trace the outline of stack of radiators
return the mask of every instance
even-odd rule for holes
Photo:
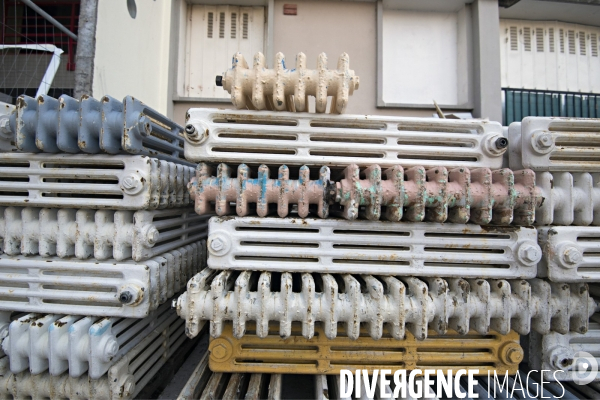
[[[123,102],[107,96],[99,101],[85,96],[79,100],[63,95],[58,100],[44,95],[36,99],[21,95],[10,118],[11,143],[15,151],[0,153],[0,305],[2,348],[0,363],[0,398],[64,398],[121,399],[135,397],[173,355],[190,345],[184,334],[183,323],[169,304],[184,290],[187,281],[205,267],[207,223],[209,217],[195,214],[186,187],[195,169],[183,157],[183,128],[132,97],[126,97]]]
[[[538,267],[538,276],[558,284],[587,288],[592,296],[600,297],[600,119],[545,118],[527,117],[520,123],[513,123],[509,128],[510,152],[509,158],[512,168],[526,167],[536,171],[536,183],[545,202],[536,210],[536,222],[540,245],[543,251],[543,257]],[[600,382],[600,374],[596,374],[600,360],[600,308],[587,325],[569,332],[558,331],[546,334],[532,334],[529,339],[529,363],[532,368],[544,371],[544,378],[548,380],[573,381],[579,383]]]
[[[546,204],[546,194],[536,186],[536,172],[530,168],[502,168],[508,143],[500,124],[481,120],[455,120],[259,111],[190,109],[184,134],[186,160],[200,163],[188,187],[198,215],[218,214],[209,220],[208,267],[189,281],[187,291],[175,302],[178,314],[186,320],[186,334],[194,338],[208,320],[210,324],[210,369],[217,372],[335,374],[341,369],[418,368],[479,370],[478,374],[516,372],[524,355],[518,335],[585,332],[597,305],[586,284],[538,278],[538,264],[543,257],[533,221]],[[243,107],[277,110],[286,107],[267,107],[284,98],[277,90],[282,75],[260,67],[243,74],[234,68],[223,75],[222,83]],[[295,104],[299,99],[293,84],[286,104]],[[234,66],[248,69],[236,54]],[[341,75],[358,83],[353,74]]]

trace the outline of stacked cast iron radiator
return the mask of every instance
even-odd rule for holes
[[[515,373],[524,357],[519,335],[535,337],[583,337],[594,328],[600,293],[591,283],[598,267],[594,228],[547,225],[597,225],[596,205],[600,204],[598,153],[583,144],[599,130],[600,122],[527,118],[522,126],[511,126],[508,138],[499,123],[477,120],[455,120],[298,113],[298,86],[304,81],[287,78],[286,72],[265,70],[262,55],[255,56],[255,68],[250,70],[239,53],[221,81],[237,108],[270,109],[266,111],[189,109],[184,135],[186,160],[200,163],[188,187],[198,215],[218,214],[209,220],[208,267],[189,280],[187,290],[174,304],[179,315],[186,320],[186,335],[194,338],[208,321],[211,336],[209,366],[213,372],[338,374],[341,369],[385,369],[392,361],[397,368],[478,369],[483,376],[490,371]],[[546,348],[530,352],[531,357],[547,356]],[[352,71],[339,77],[358,82]],[[285,87],[286,98],[275,88]]]
[[[307,70],[304,54],[298,54],[296,70],[286,70],[282,54],[276,56],[276,69],[266,69],[263,55],[255,55],[252,68],[236,53],[233,67],[216,81],[231,93],[233,105],[247,110],[189,109],[185,129],[130,96],[123,100],[40,96],[37,100],[22,95],[9,119],[0,115],[0,287],[0,397],[117,399],[135,397],[163,366],[206,328],[210,335],[209,352],[189,381],[200,387],[203,381],[215,398],[233,391],[264,392],[268,373],[275,393],[281,386],[281,374],[316,374],[322,385],[343,369],[478,369],[478,375],[516,373],[523,365],[546,371],[544,379],[588,383],[585,367],[600,361],[600,219],[596,211],[600,206],[600,121],[530,117],[504,131],[500,124],[482,120],[426,119],[342,114],[359,81],[343,53],[335,70],[328,69],[325,54],[319,57],[317,70]],[[201,390],[190,386],[186,394]]]
[[[0,300],[2,350],[0,361],[0,398],[66,398],[121,399],[134,397],[178,350],[191,344],[184,334],[183,323],[169,305],[185,287],[186,282],[205,267],[207,225],[208,217],[195,214],[186,187],[193,173],[193,165],[183,159],[183,128],[132,97],[126,97],[123,102],[107,96],[99,101],[85,96],[79,100],[64,95],[57,99],[42,95],[36,99],[22,96],[9,120],[10,139],[0,156]]]
[[[539,241],[544,255],[538,266],[538,275],[550,281],[566,285],[587,285],[592,296],[600,299],[600,153],[597,148],[600,143],[600,119],[530,118],[509,126],[510,154],[511,167],[527,167],[536,171],[538,187],[546,201],[536,211],[536,219]],[[544,371],[545,379],[585,383],[600,380],[600,375],[586,372],[598,367],[600,360],[600,309],[596,308],[596,313],[592,315],[587,329],[575,330],[570,332],[532,333],[529,339],[529,366]]]

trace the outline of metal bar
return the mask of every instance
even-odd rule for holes
[[[30,0],[18,0],[20,1],[28,6],[48,21],[70,37],[74,40],[77,40],[77,35],[76,35],[58,21],[51,16]]]

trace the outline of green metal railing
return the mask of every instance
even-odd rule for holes
[[[511,122],[519,121],[528,116],[545,116],[568,117],[593,118],[600,118],[600,94],[536,90],[531,90],[503,88],[503,125],[508,126]]]

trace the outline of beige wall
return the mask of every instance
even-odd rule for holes
[[[93,86],[93,96],[98,99],[107,94],[120,100],[127,95],[132,95],[163,114],[170,114],[171,110],[170,94],[171,88],[169,74],[169,46],[170,42],[172,6],[173,0],[149,1],[137,1],[137,14],[135,20],[130,17],[124,0],[103,0],[99,2],[96,38],[96,47]]]
[[[294,1],[297,6],[297,16],[283,16],[283,5],[290,1],[275,1],[274,14],[274,54],[281,51],[286,57],[286,66],[294,69],[296,53],[302,52],[306,53],[308,68],[316,68],[317,57],[319,53],[324,52],[328,55],[329,68],[336,68],[338,56],[344,51],[350,55],[350,66],[360,78],[360,88],[351,96],[346,114],[371,114],[430,117],[434,110],[402,109],[376,109],[376,3],[356,2],[344,2]],[[175,102],[173,117],[180,124],[184,123],[186,111],[190,108],[204,107],[233,108],[229,103],[205,103]],[[252,55],[245,55],[247,59],[251,59]],[[271,67],[274,60],[270,60]]]

